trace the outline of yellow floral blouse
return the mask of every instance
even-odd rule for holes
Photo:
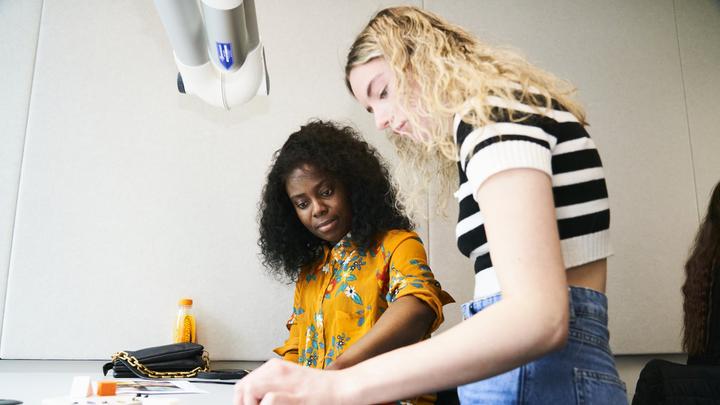
[[[370,250],[358,249],[348,235],[331,248],[325,248],[323,259],[301,271],[295,289],[293,312],[287,324],[290,333],[286,343],[273,351],[287,360],[315,368],[325,368],[369,331],[392,302],[403,296],[412,295],[424,302],[435,312],[436,318],[426,337],[443,322],[442,306],[455,301],[435,279],[427,263],[426,255],[422,242],[415,232],[400,230],[391,230],[385,234],[377,248]]]

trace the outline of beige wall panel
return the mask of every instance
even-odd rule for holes
[[[25,155],[3,338],[0,358],[107,358],[113,351],[169,343],[178,297],[194,297],[200,337],[214,359],[262,360],[274,355],[269,351],[286,339],[285,322],[291,311],[292,288],[265,275],[257,257],[256,205],[271,155],[295,129],[312,117],[353,120],[384,153],[390,150],[389,143],[373,129],[367,113],[356,105],[343,86],[342,62],[353,37],[382,2],[322,1],[295,3],[276,1],[256,1],[260,30],[266,49],[272,94],[268,97],[258,98],[229,112],[213,108],[194,98],[177,94],[172,52],[152,2],[56,0],[45,4]]]
[[[446,323],[441,327],[440,332],[460,322],[462,318],[460,306],[473,299],[474,277],[473,264],[459,252],[455,243],[455,226],[458,214],[457,204],[453,200],[449,202],[445,213],[438,213],[431,209],[429,225],[430,229],[430,264],[436,276],[446,290],[452,295],[456,302],[445,307]],[[436,196],[431,193],[428,200],[432,207],[437,201]],[[431,191],[438,191],[437,185]]]
[[[609,2],[575,1],[540,2],[524,1],[426,1],[425,5],[490,42],[519,48],[531,61],[576,85],[591,124],[590,131],[603,157],[611,200],[612,218],[612,237],[615,253],[609,262],[608,293],[610,304],[611,345],[616,353],[678,352],[682,302],[679,291],[682,280],[682,265],[688,241],[697,224],[691,155],[689,145],[672,0],[663,1]],[[431,224],[432,268],[461,267],[468,273],[471,267],[453,254],[446,254],[454,245],[454,240],[445,238],[454,234],[451,229],[435,229],[454,226],[452,220],[447,225]]]
[[[713,0],[675,0],[678,35],[686,96],[688,120],[697,187],[698,207],[701,216],[705,214],[712,188],[720,181],[720,103],[717,98],[720,93],[720,21],[720,2]]]
[[[2,94],[0,98],[0,333],[2,333],[6,289],[9,274],[8,269],[10,257],[21,164],[32,82],[33,70],[42,6],[42,0],[30,0],[26,1],[8,1],[0,2],[0,31],[4,34],[0,44],[0,86]]]

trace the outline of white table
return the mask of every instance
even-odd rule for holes
[[[73,378],[77,376],[88,376],[94,381],[112,379],[102,375],[102,369],[103,361],[36,360],[0,360],[0,399],[14,399],[23,401],[26,405],[40,405],[43,399],[61,397],[69,395]],[[233,385],[195,383],[208,394],[192,394],[174,395],[182,405],[216,405],[231,404],[233,393]],[[251,369],[258,367],[261,362],[213,362],[213,368],[218,369],[238,368]]]

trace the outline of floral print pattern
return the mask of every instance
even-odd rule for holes
[[[432,331],[443,321],[442,306],[453,301],[436,280],[427,263],[424,247],[415,233],[401,230],[393,230],[384,235],[377,247],[370,249],[361,249],[354,245],[349,234],[334,246],[326,248],[322,259],[314,265],[304,269],[301,273],[295,288],[295,296],[292,314],[287,324],[290,334],[284,345],[274,350],[285,359],[309,367],[326,368],[348,348],[369,331],[389,305],[401,296],[412,295],[428,304],[436,313],[436,321],[432,327]]]

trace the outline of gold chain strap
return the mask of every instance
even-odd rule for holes
[[[129,365],[136,368],[150,378],[187,378],[194,377],[201,371],[206,371],[210,370],[210,363],[208,353],[204,350],[202,357],[204,363],[204,367],[197,367],[189,371],[172,371],[164,372],[151,370],[144,365],[135,357],[123,351],[112,354],[112,361],[114,362],[118,359],[127,361]]]

